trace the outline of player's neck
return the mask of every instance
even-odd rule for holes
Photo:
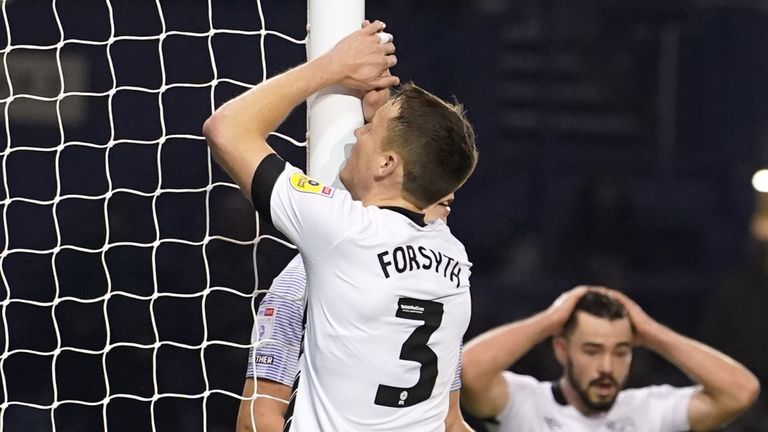
[[[371,189],[361,200],[364,206],[373,205],[379,207],[399,207],[410,211],[422,213],[424,209],[420,209],[403,197],[401,191],[394,188],[380,188]]]
[[[362,201],[364,206],[373,205],[379,207],[399,207],[413,212],[422,213],[424,210],[419,209],[415,206],[406,200],[401,198],[396,198],[379,198],[363,199]]]

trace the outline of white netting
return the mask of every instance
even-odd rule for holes
[[[0,200],[3,227],[0,242],[2,328],[0,431],[232,430],[243,382],[256,287],[264,287],[286,259],[269,258],[260,281],[255,281],[254,249],[274,248],[270,256],[288,256],[287,247],[256,223],[250,205],[211,158],[200,128],[214,107],[260,81],[304,59],[305,5],[275,0],[156,0],[5,0],[2,5],[0,92],[0,153],[3,184]],[[269,142],[301,163],[304,144],[288,137],[304,136],[301,112]]]

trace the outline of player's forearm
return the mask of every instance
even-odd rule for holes
[[[237,423],[237,432],[282,432],[284,428],[284,416],[276,412],[258,412],[253,419],[249,416],[243,418],[239,417]]]
[[[678,367],[692,379],[703,387],[703,392],[709,396],[726,417],[730,414],[738,413],[747,408],[756,398],[759,392],[759,383],[757,379],[751,372],[738,362],[722,353],[708,346],[680,334],[662,325],[657,323],[652,331],[647,334],[645,343],[648,348],[659,354]]]
[[[529,351],[534,346],[557,331],[556,321],[549,312],[545,311],[524,320],[505,325],[485,333],[466,344],[462,361],[462,385],[461,400],[464,407],[479,418],[489,418],[497,416],[503,409],[508,397],[507,383],[502,373]]]
[[[317,59],[283,73],[263,82],[221,106],[204,124],[203,131],[217,160],[248,195],[253,171],[265,157],[273,151],[266,142],[267,135],[276,130],[294,108],[305,101],[309,96],[325,87],[337,82],[341,77],[337,67],[324,55]]]
[[[449,401],[449,409],[445,421],[445,428],[446,432],[475,432],[465,421],[461,412],[460,403],[460,391],[455,390],[450,392]]]
[[[446,422],[446,432],[475,432],[462,418],[452,423]]]
[[[240,405],[237,421],[237,432],[281,432],[284,424],[284,416],[286,412],[291,392],[291,387],[274,381],[259,378],[255,383],[253,379],[247,378],[243,393],[244,399]],[[258,389],[257,395],[254,399],[254,392]]]
[[[264,398],[258,398],[254,401],[243,401],[241,405],[237,420],[237,432],[282,432],[284,425],[285,405],[275,401],[265,401]]]
[[[526,319],[505,325],[485,333],[466,344],[463,355],[462,368],[462,381],[467,385],[481,389],[489,384],[494,377],[511,366],[536,345],[559,330],[555,321],[549,313],[545,311]]]
[[[253,432],[282,432],[284,428],[284,420],[282,416],[273,413],[269,415],[261,415],[256,418],[256,430]]]
[[[224,138],[264,138],[278,127],[290,112],[314,93],[339,81],[341,77],[336,67],[324,55],[316,59],[271,78],[222,105],[211,118],[224,130],[219,131]]]

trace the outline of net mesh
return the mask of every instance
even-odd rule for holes
[[[0,201],[3,225],[0,251],[2,327],[0,430],[134,430],[232,430],[243,381],[255,304],[254,297],[290,256],[289,245],[261,225],[245,199],[212,159],[200,131],[204,119],[224,101],[303,58],[305,4],[288,4],[274,0],[248,1],[2,0],[0,91],[2,186]],[[300,112],[269,139],[271,144],[301,166],[304,142],[290,137],[304,136]],[[269,256],[266,263],[255,265],[255,251]]]

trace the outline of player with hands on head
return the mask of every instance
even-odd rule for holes
[[[473,415],[487,420],[489,429],[495,431],[518,431],[558,430],[574,432],[623,430],[636,432],[709,431],[721,428],[749,407],[759,394],[759,383],[753,374],[734,360],[710,347],[682,335],[655,321],[633,301],[620,292],[601,287],[579,286],[563,294],[547,309],[528,318],[493,329],[473,339],[465,347],[462,375],[462,405]],[[681,388],[664,385],[622,390],[628,375],[634,346],[642,346],[660,355],[686,373],[697,385]],[[563,368],[563,376],[556,382],[542,382],[532,377],[506,371],[536,345],[551,336],[555,356]]]
[[[393,42],[381,43],[382,22],[374,21],[341,40],[333,49],[317,58],[263,82],[218,108],[202,128],[215,157],[258,210],[299,249],[307,274],[306,327],[296,392],[287,411],[286,429],[293,431],[445,430],[449,415],[450,387],[458,363],[461,340],[469,322],[470,310],[469,286],[470,264],[463,246],[440,220],[425,224],[423,210],[459,188],[473,171],[477,161],[474,133],[461,108],[445,102],[413,84],[405,84],[355,132],[356,141],[339,177],[346,191],[323,185],[277,157],[265,140],[294,108],[316,92],[330,85],[342,85],[364,91],[389,88],[400,81],[386,71],[397,63]]]

